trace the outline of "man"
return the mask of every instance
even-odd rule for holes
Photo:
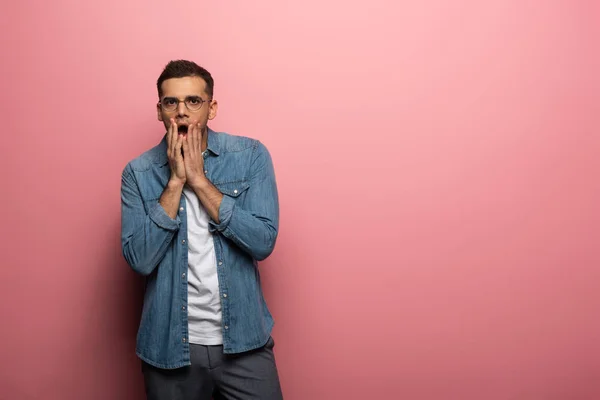
[[[159,144],[128,163],[122,174],[122,249],[124,257],[133,270],[146,277],[144,302],[135,351],[141,360],[146,391],[148,400],[225,399],[281,399],[282,395],[273,350],[274,344],[271,334],[273,319],[263,298],[257,262],[266,259],[273,251],[278,233],[279,215],[278,195],[272,160],[266,147],[257,140],[213,131],[207,125],[217,114],[217,101],[213,99],[214,80],[207,70],[190,61],[178,60],[167,64],[157,82],[159,101],[157,105],[158,120],[164,123],[167,133]]]

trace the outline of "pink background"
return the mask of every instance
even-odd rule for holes
[[[120,173],[126,162],[159,141],[163,131],[155,117],[156,79],[165,63],[174,58],[191,58],[214,73],[220,112],[212,128],[262,139],[273,155],[280,189],[281,228],[277,251],[262,266],[266,295],[277,321],[274,337],[285,399],[534,400],[600,399],[600,231],[600,114],[599,5],[592,1],[507,0],[483,1],[200,1],[161,2],[144,0],[38,1],[3,2],[1,13],[3,58],[1,64],[2,162],[0,304],[0,399],[143,399],[143,387],[134,344],[140,308],[140,282],[123,260],[120,248]]]

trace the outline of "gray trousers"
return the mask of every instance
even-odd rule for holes
[[[233,355],[225,355],[221,346],[209,346],[190,344],[190,356],[191,366],[170,370],[156,368],[142,361],[142,368],[147,398],[149,400],[283,400],[273,349],[274,342],[271,337],[264,347],[249,352]]]

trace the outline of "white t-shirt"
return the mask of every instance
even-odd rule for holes
[[[208,229],[210,218],[194,191],[186,185],[183,192],[186,202],[188,245],[188,315],[189,343],[205,345],[219,345],[223,343],[221,326],[221,308],[214,242],[212,235]]]

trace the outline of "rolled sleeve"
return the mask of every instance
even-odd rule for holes
[[[151,210],[149,214],[151,220],[155,223],[160,227],[167,230],[174,231],[178,230],[181,224],[181,222],[178,215],[175,219],[171,219],[159,202],[157,202]]]
[[[150,207],[147,213],[136,178],[129,163],[122,174],[121,197],[121,242],[123,255],[129,265],[137,272],[143,275],[148,275],[154,270],[166,253],[172,239],[176,236],[181,224],[178,215],[176,220],[170,218],[157,200],[155,205]]]
[[[262,261],[270,255],[274,248],[278,232],[279,208],[276,181],[273,164],[269,153],[265,146],[258,141],[248,175],[248,186],[245,193],[243,202],[239,203],[239,197],[234,197],[224,194],[219,209],[219,223],[212,221],[210,229],[217,230],[225,237],[229,239],[241,249],[258,261]]]
[[[211,220],[211,224],[217,231],[222,232],[227,228],[231,220],[233,213],[233,209],[235,205],[235,200],[229,196],[224,195],[221,202],[219,209],[219,219],[220,223],[218,224]]]

